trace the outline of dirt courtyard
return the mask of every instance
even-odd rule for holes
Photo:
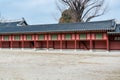
[[[18,51],[20,52],[14,51],[0,51],[0,80],[120,80],[120,54],[99,54],[62,54],[44,53],[34,52],[30,52]]]

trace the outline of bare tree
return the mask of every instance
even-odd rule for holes
[[[105,4],[105,1],[103,0],[59,0],[60,3],[66,7],[64,10],[65,11],[62,11],[61,6],[62,5],[57,5],[58,8],[62,13],[62,17],[61,17],[59,22],[61,23],[64,18],[64,16],[66,20],[66,18],[68,17],[69,19],[75,18],[74,19],[74,21],[70,21],[72,20],[68,21],[67,19],[67,22],[88,22],[94,18],[101,16],[105,13],[106,7],[104,4]],[[65,16],[66,16],[68,16],[66,17]]]

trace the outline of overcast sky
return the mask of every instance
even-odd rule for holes
[[[59,22],[56,20],[60,17],[60,13],[57,10],[55,3],[56,0],[0,0],[0,11],[3,18],[8,19],[21,19],[23,16],[28,23],[29,24],[51,24]],[[115,19],[120,20],[120,0],[107,0],[107,4],[109,7],[108,6],[108,11],[105,15],[95,19],[93,20],[100,20]]]

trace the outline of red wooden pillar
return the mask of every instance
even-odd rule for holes
[[[12,42],[12,36],[11,34],[9,39],[10,41],[10,47],[11,49],[13,45]]]
[[[34,36],[34,48],[36,48],[36,34],[32,35]]]
[[[107,35],[106,45],[106,49],[109,51],[110,50],[109,47],[109,36]]]
[[[2,42],[0,40],[0,48],[2,48]]]
[[[93,44],[91,39],[90,41],[90,50],[94,49],[93,48]]]
[[[2,48],[2,34],[0,37],[0,48]]]
[[[74,35],[75,39],[74,37],[75,40],[75,42],[74,49],[78,48],[77,47],[77,45],[76,42],[77,44],[76,37],[76,32]]]
[[[62,33],[60,36],[60,48],[62,51]]]
[[[21,44],[22,48],[24,48],[24,35],[21,35],[22,46]]]
[[[47,36],[47,43],[46,46],[48,50],[49,48],[49,34],[45,35]]]
[[[92,33],[90,33],[90,50],[94,49],[93,48],[92,36]]]
[[[2,43],[3,39],[3,35],[1,35],[1,41],[0,45],[2,45],[0,47],[2,48],[3,47]]]
[[[2,48],[2,42],[0,40],[0,48]]]

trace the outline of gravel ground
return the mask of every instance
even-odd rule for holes
[[[29,52],[19,51],[0,51],[0,80],[120,80],[120,54],[81,54],[65,54],[43,53],[33,51]]]

